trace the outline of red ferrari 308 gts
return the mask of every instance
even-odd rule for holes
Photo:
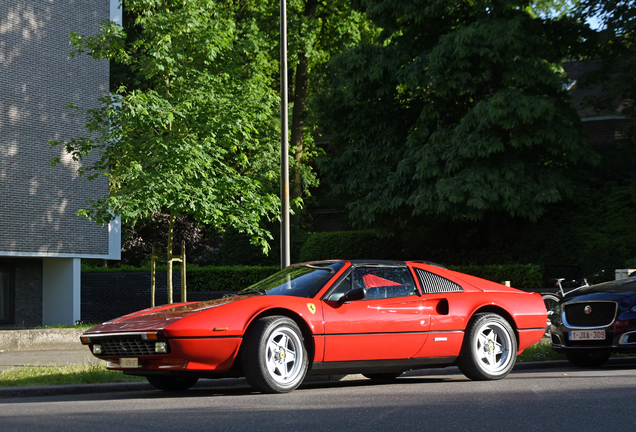
[[[518,354],[541,339],[545,331],[546,311],[541,295],[521,291],[425,262],[334,260],[293,265],[231,296],[216,300],[165,305],[140,311],[102,324],[84,333],[81,338],[95,356],[107,361],[107,368],[145,377],[154,387],[164,390],[185,390],[202,378],[244,376],[255,389],[267,393],[283,393],[295,390],[308,375],[360,373],[371,379],[392,380],[407,370],[455,365],[472,380],[494,380],[503,378],[512,370]]]

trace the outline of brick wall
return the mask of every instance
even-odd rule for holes
[[[62,148],[49,149],[48,139],[67,140],[81,134],[83,121],[64,108],[70,101],[84,108],[94,107],[98,97],[108,91],[108,62],[98,62],[85,55],[70,58],[69,34],[73,29],[82,34],[95,34],[99,22],[109,18],[109,0],[13,0],[0,2],[0,253],[29,253],[108,254],[108,229],[77,217],[75,212],[84,206],[86,200],[98,198],[107,193],[107,181],[105,177],[90,183],[85,179],[76,177],[77,162],[64,158],[63,163],[54,168],[49,167],[52,158],[61,155]]]
[[[81,320],[88,323],[103,322],[126,314],[150,307],[151,303],[151,281],[149,272],[132,272],[128,273],[82,273],[81,288]],[[156,305],[167,304],[167,277],[166,272],[156,272]],[[221,297],[225,292],[201,292],[189,291],[186,296],[188,301],[208,300]],[[180,302],[181,296],[181,278],[179,272],[173,272],[173,302]]]

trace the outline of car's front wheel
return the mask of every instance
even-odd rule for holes
[[[184,391],[188,389],[198,382],[198,378],[194,377],[176,377],[157,375],[150,375],[146,377],[149,383],[154,387],[160,390],[169,391]]]
[[[259,319],[247,331],[243,343],[241,360],[245,376],[249,384],[256,389],[265,393],[285,393],[293,391],[301,384],[305,377],[308,367],[308,356],[303,341],[302,333],[297,324],[290,318],[283,316],[271,316]]]
[[[463,346],[458,361],[458,366],[462,373],[472,380],[495,380],[503,378],[508,375],[513,368],[516,361],[517,341],[513,330],[509,323],[500,315],[493,313],[481,313],[473,316],[468,325]]]
[[[600,367],[606,363],[610,357],[611,353],[609,352],[577,353],[579,352],[569,352],[565,354],[569,362],[574,365],[579,367],[583,367],[594,368]]]

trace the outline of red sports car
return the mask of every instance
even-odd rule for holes
[[[514,366],[518,354],[541,339],[545,331],[546,311],[541,295],[521,291],[425,262],[334,260],[293,265],[229,297],[210,301],[166,305],[144,310],[104,323],[85,332],[81,338],[95,356],[107,361],[107,368],[145,377],[154,387],[164,390],[185,390],[202,378],[245,376],[251,386],[264,393],[285,393],[296,389],[308,375],[360,373],[372,379],[391,380],[411,369],[457,365],[466,376],[474,380],[494,380],[504,378]]]

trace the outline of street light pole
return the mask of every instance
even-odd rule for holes
[[[280,62],[281,96],[281,189],[281,232],[280,236],[281,258],[281,269],[287,268],[290,264],[290,229],[289,196],[289,168],[288,145],[288,101],[287,46],[287,25],[286,0],[280,0]]]

